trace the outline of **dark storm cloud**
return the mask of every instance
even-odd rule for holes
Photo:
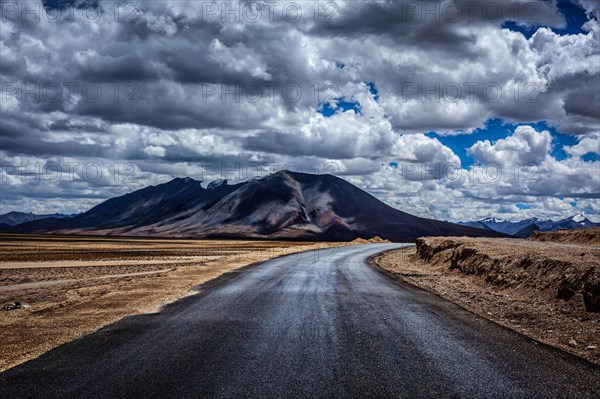
[[[194,46],[194,48],[183,52],[172,49],[162,51],[160,55],[163,61],[173,74],[174,80],[181,83],[219,83],[224,76],[216,76],[214,70],[218,69],[218,65],[207,60],[208,51],[206,47],[202,48],[197,48],[200,46]]]
[[[61,119],[50,122],[48,125],[49,130],[59,131],[88,132],[106,132],[106,128],[104,128],[100,125],[91,121],[81,121],[70,119]]]
[[[318,143],[308,140],[297,134],[286,134],[275,132],[266,132],[246,138],[245,148],[252,151],[257,151],[295,156],[307,156],[328,157],[336,159],[351,159],[357,156],[356,148],[347,141],[344,145],[340,145],[340,142],[336,140],[324,140]],[[383,155],[387,152],[387,147],[375,148],[372,154]]]
[[[3,138],[0,149],[7,154],[12,155],[52,156],[87,157],[95,157],[110,158],[115,154],[109,149],[91,145],[82,144],[74,140],[70,140],[59,142],[50,142],[44,141],[41,137],[31,136],[29,137],[21,135],[20,136],[8,138]]]
[[[159,77],[159,73],[153,68],[148,59],[143,59],[140,55],[127,54],[114,56],[108,55],[89,60],[77,66],[79,69],[75,75],[76,78],[88,82],[117,82],[126,81],[124,82],[151,80]]]
[[[19,124],[13,120],[7,120],[4,118],[0,118],[0,130],[2,133],[0,136],[0,142],[3,146],[4,140],[11,140],[21,138],[25,138],[33,133],[30,128],[21,124]]]
[[[434,47],[458,50],[463,49],[468,50],[468,45],[472,43],[474,37],[458,32],[460,27],[472,25],[499,25],[506,21],[512,21],[526,25],[565,26],[564,18],[558,13],[555,2],[491,1],[438,1],[434,2],[385,0],[387,1],[370,2],[344,7],[335,16],[334,23],[326,19],[316,24],[312,29],[312,33],[356,37],[367,35],[382,35],[392,37],[395,41],[411,46],[430,45]]]
[[[80,9],[91,8],[96,8],[99,4],[99,0],[43,0],[43,4],[46,9],[51,10],[55,9],[58,10],[63,10],[69,8],[76,8]]]
[[[579,87],[574,87],[569,91],[565,98],[565,110],[568,115],[580,116],[584,117],[595,118],[600,125],[600,92],[597,87],[595,87],[600,80],[600,75],[598,74],[592,75],[582,76],[577,80],[582,83]]]
[[[458,31],[459,24],[433,18],[429,21],[423,19],[409,11],[414,7],[420,10],[421,6],[418,2],[388,1],[385,2],[372,2],[350,7],[345,7],[338,17],[337,15],[334,23],[321,22],[315,25],[310,32],[315,35],[327,35],[354,38],[362,37],[366,35],[383,36],[398,44],[401,43],[408,46],[427,46],[433,49],[471,54],[471,45],[475,40],[474,34],[466,34]]]
[[[61,120],[47,124],[34,117],[26,115],[10,116],[4,114],[0,121],[0,130],[2,134],[0,138],[0,151],[10,155],[57,156],[96,156],[110,158],[114,153],[108,148],[82,142],[83,136],[81,132],[87,132],[104,133],[101,127],[85,121]],[[49,131],[70,131],[70,135],[61,140],[49,140]]]

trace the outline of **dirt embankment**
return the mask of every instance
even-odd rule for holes
[[[600,247],[581,245],[511,239],[478,239],[459,237],[431,237],[418,239],[415,247],[391,252],[375,258],[376,263],[411,283],[423,287],[451,300],[472,311],[541,341],[564,349],[600,364],[600,265]]]
[[[356,239],[351,242],[351,244],[361,244],[380,243],[390,243],[391,241],[382,238],[378,236],[369,239],[359,238]]]
[[[545,241],[569,243],[586,244],[591,245],[600,246],[600,227],[589,228],[570,230],[562,230],[543,232],[538,231],[533,233],[529,240],[538,241]]]
[[[418,257],[427,262],[437,264],[448,264],[449,270],[457,270],[466,275],[475,275],[483,277],[486,283],[501,288],[523,288],[538,291],[545,291],[556,299],[582,301],[587,311],[600,313],[600,272],[598,251],[591,251],[587,248],[574,248],[559,246],[531,247],[503,242],[500,248],[493,248],[494,243],[487,241],[440,239],[418,239],[416,245]]]

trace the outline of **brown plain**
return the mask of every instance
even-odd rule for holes
[[[221,240],[164,239],[0,234],[0,305],[15,301],[21,302],[25,307],[11,311],[0,311],[0,371],[4,370],[36,357],[57,346],[87,334],[129,315],[156,312],[164,305],[184,296],[195,293],[194,287],[243,266],[275,257],[313,249],[323,249],[346,244],[341,243]]]

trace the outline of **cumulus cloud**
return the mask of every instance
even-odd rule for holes
[[[570,146],[566,146],[565,149],[566,152],[571,155],[580,157],[589,154],[593,154],[600,155],[600,135],[592,135],[587,137],[583,137],[576,145]]]
[[[354,177],[354,182],[371,190],[387,202],[402,209],[408,209],[422,216],[429,216],[449,220],[474,220],[492,216],[518,220],[527,217],[560,218],[577,213],[582,213],[599,222],[600,200],[600,161],[584,161],[578,156],[571,156],[561,160],[552,155],[553,145],[548,131],[538,131],[530,126],[518,126],[508,137],[491,142],[487,140],[479,141],[469,148],[474,161],[470,166],[453,163],[407,164],[381,165],[379,171],[370,175]],[[527,205],[520,208],[516,204]]]
[[[496,163],[504,166],[513,164],[520,165],[539,165],[549,156],[549,152],[551,148],[551,137],[548,131],[537,132],[535,129],[529,126],[519,126],[515,131],[513,135],[499,140],[492,144],[489,140],[480,141],[469,148],[468,152],[478,160],[488,163]]]

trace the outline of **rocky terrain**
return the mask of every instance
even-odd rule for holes
[[[600,266],[600,247],[593,245],[530,240],[453,237],[428,237],[417,240],[416,247],[391,252],[377,257],[374,261],[382,268],[390,271],[406,281],[437,293],[476,313],[530,336],[535,339],[564,349],[600,364]],[[561,239],[566,240],[567,235],[560,233]]]

